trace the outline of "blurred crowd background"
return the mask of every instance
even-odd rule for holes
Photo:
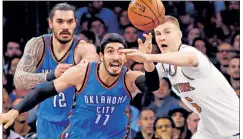
[[[225,77],[235,90],[236,94],[240,97],[240,64],[239,60],[240,48],[240,34],[239,30],[240,16],[240,1],[201,1],[193,2],[167,1],[162,3],[165,5],[167,15],[172,15],[178,18],[183,34],[183,43],[195,47],[207,55],[214,65],[223,73]],[[24,96],[28,94],[29,90],[19,90],[15,88],[13,81],[13,77],[15,73],[16,67],[23,53],[26,42],[33,37],[48,33],[48,24],[47,20],[48,14],[54,5],[60,2],[41,2],[27,1],[25,2],[3,1],[3,75],[2,79],[3,83],[3,112],[6,112],[19,103]],[[172,91],[170,82],[166,77],[160,80],[160,86],[159,90],[147,94],[139,93],[134,99],[128,109],[131,116],[131,139],[151,139],[155,133],[169,135],[173,135],[173,139],[176,137],[179,139],[190,139],[193,134],[197,131],[197,125],[200,120],[197,114],[190,111]],[[68,2],[76,7],[77,27],[74,33],[86,41],[95,44],[99,49],[99,42],[106,33],[116,32],[123,36],[130,48],[138,48],[137,38],[143,38],[142,33],[148,33],[137,29],[131,24],[127,15],[127,8],[130,1],[117,1],[113,2],[105,1],[87,1],[84,1]],[[36,122],[35,109],[20,115],[9,130],[4,130],[3,139],[8,138],[12,139],[19,138],[25,138],[32,139],[36,138],[36,133],[35,120]],[[125,65],[132,70],[136,70],[144,72],[143,64],[129,60]],[[154,39],[153,39],[153,53],[161,53]],[[162,116],[163,118],[155,119]]]

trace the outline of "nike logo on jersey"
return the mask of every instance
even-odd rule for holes
[[[189,85],[191,84],[188,82],[186,83],[179,83],[172,86],[179,92],[179,93],[193,91],[191,90],[195,90],[195,88]]]

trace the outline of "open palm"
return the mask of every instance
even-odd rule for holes
[[[139,47],[139,51],[143,52],[141,53],[151,54],[152,50],[152,35],[150,32],[149,35],[145,34],[143,34],[143,35],[146,39],[144,43],[142,41],[139,37],[138,41]]]

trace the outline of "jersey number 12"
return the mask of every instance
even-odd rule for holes
[[[53,106],[56,107],[66,107],[67,105],[65,101],[66,101],[65,98],[65,94],[62,92],[61,91],[58,95],[54,96],[53,102]],[[57,100],[57,96],[58,98],[58,103]]]

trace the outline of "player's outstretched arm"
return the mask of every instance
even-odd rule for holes
[[[42,37],[36,37],[38,38],[33,38],[27,42],[23,55],[17,66],[17,68],[14,77],[14,83],[16,88],[23,89],[29,89],[33,88],[37,85],[46,81],[46,77],[47,73],[34,73],[36,69],[36,67],[40,61],[42,57],[44,50],[44,43]]]
[[[21,113],[28,111],[33,108],[39,103],[50,97],[57,95],[60,92],[72,86],[76,86],[76,84],[82,84],[83,79],[86,71],[87,64],[81,64],[70,68],[62,74],[59,78],[54,80],[54,81],[49,82],[42,86],[34,89],[30,91],[18,105],[8,112],[3,114],[0,114],[0,124],[5,123],[7,124],[3,128],[8,128],[13,122],[16,117]]]
[[[180,66],[192,66],[194,67],[198,65],[198,59],[196,54],[192,52],[183,52],[179,51],[177,52],[172,52],[161,54],[152,54],[148,55],[146,60],[148,61],[155,62],[170,64]]]

